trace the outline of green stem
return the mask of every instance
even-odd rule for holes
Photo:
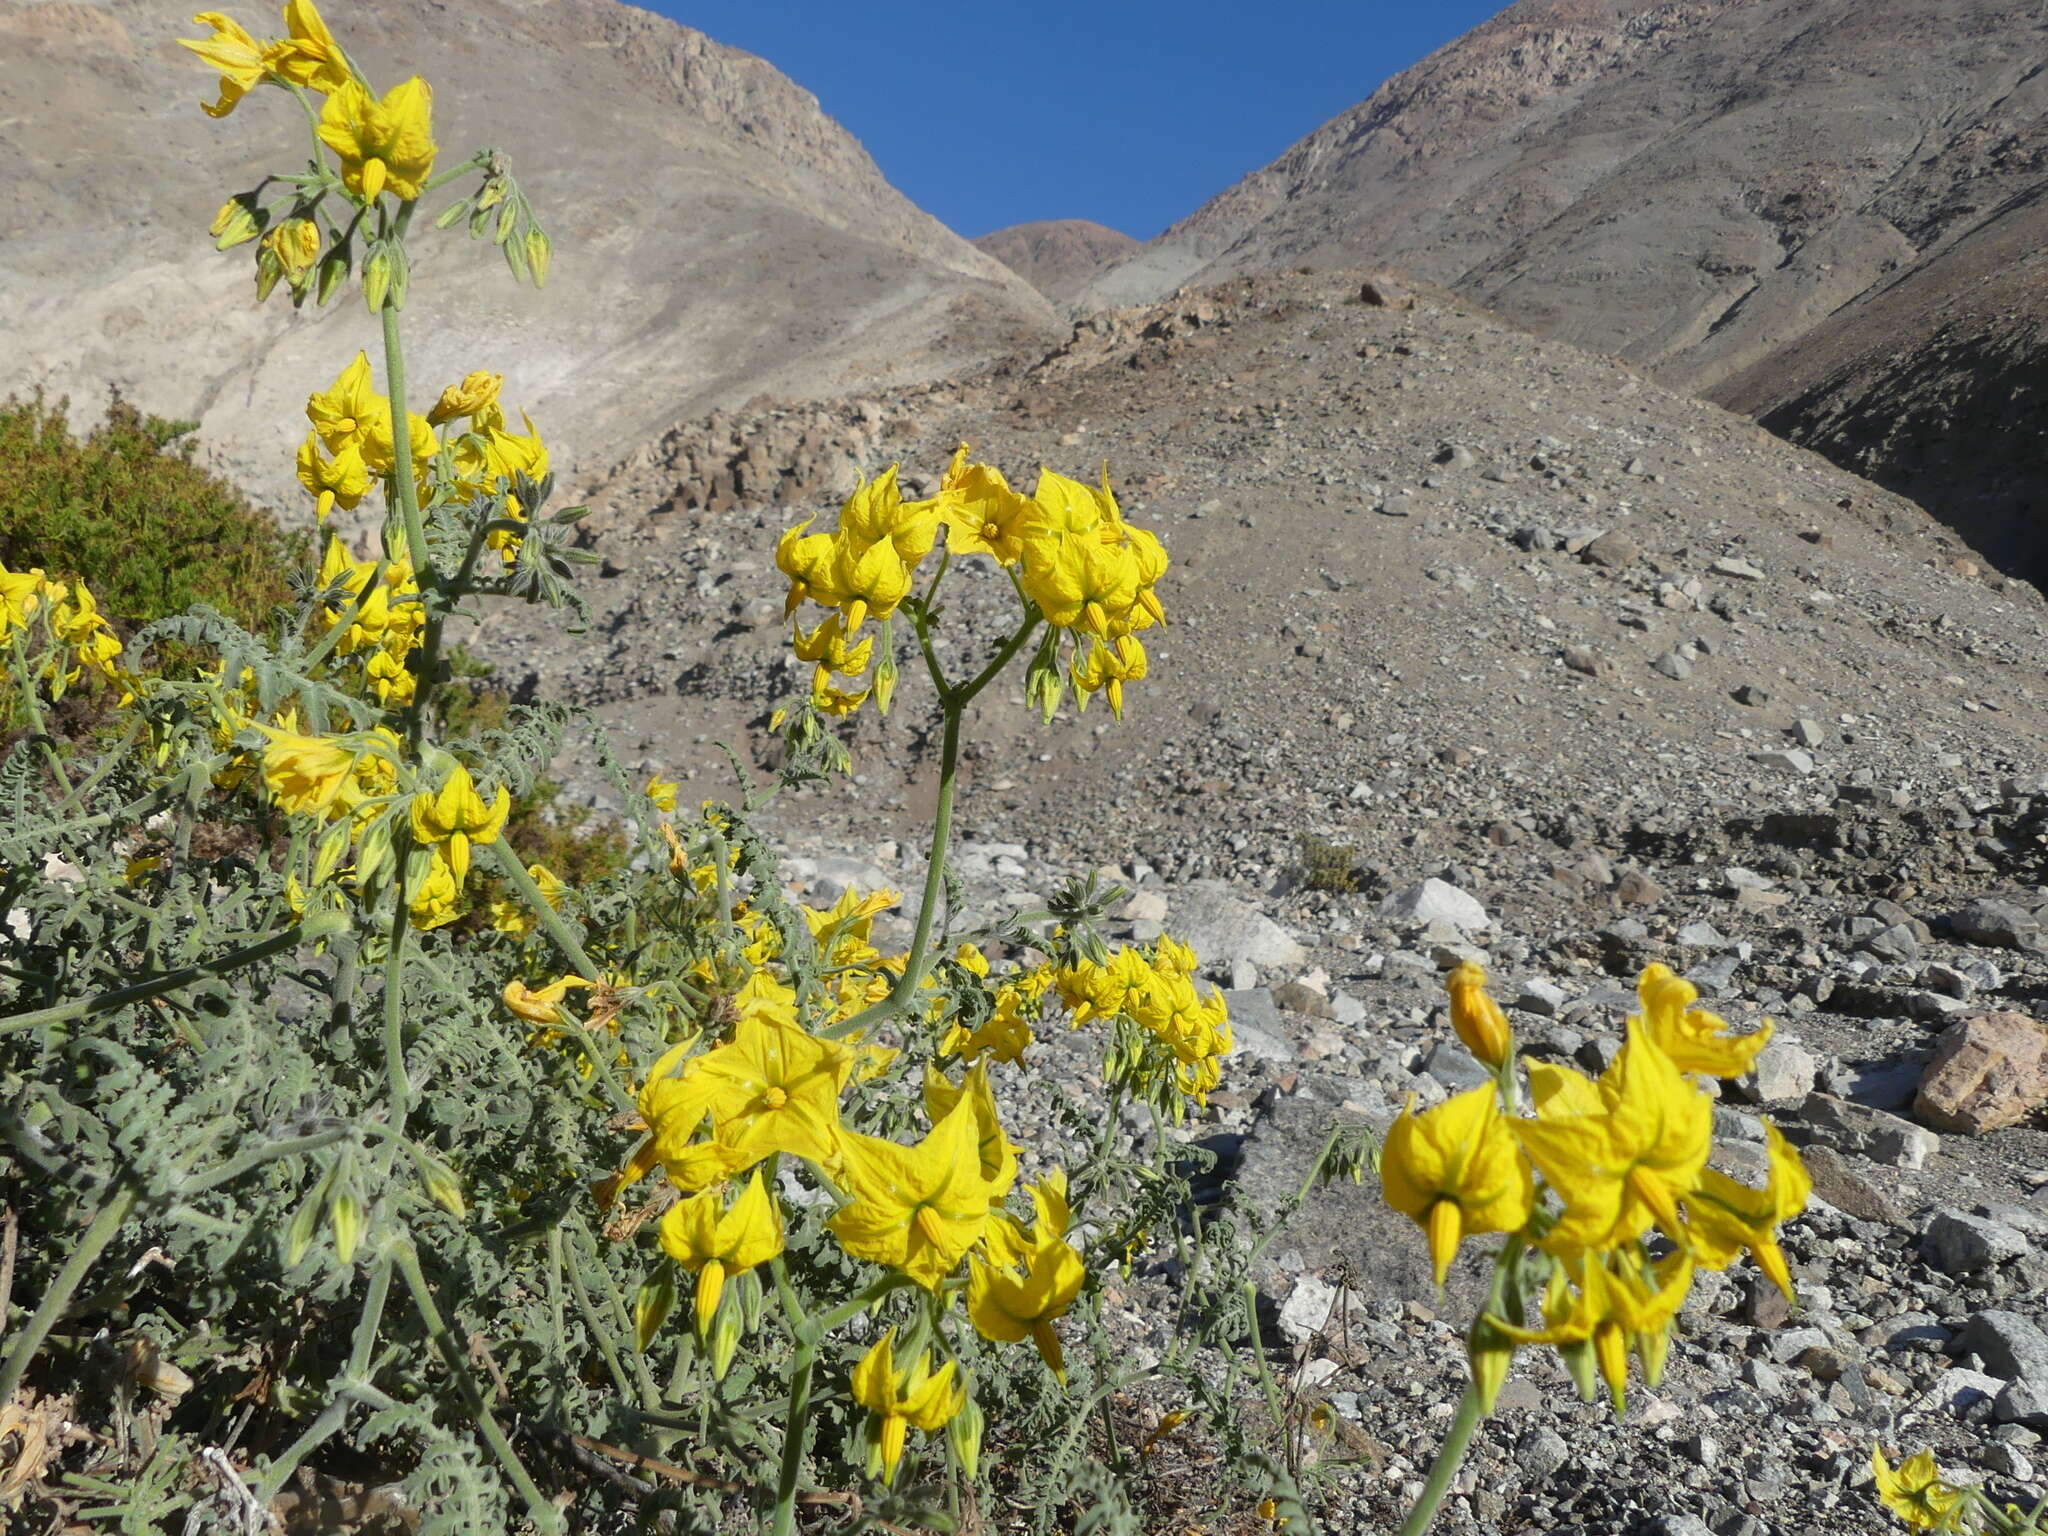
[[[302,1461],[343,1426],[351,1403],[357,1400],[357,1389],[368,1387],[367,1374],[387,1301],[392,1271],[392,1258],[387,1254],[378,1257],[370,1270],[369,1283],[354,1334],[350,1358],[334,1397],[314,1422],[279,1457],[271,1462],[252,1489],[259,1503],[267,1506]]]
[[[418,501],[406,400],[406,377],[398,311],[387,301],[381,312],[393,446],[392,488],[408,546],[408,552],[421,592],[426,595],[434,587],[433,568]]]
[[[131,746],[142,729],[143,721],[139,717],[131,719],[122,736],[106,750],[97,766],[51,809],[60,813],[79,803],[106,777],[124,762],[126,750]]]
[[[621,1398],[631,1399],[635,1396],[632,1384],[611,1341],[610,1332],[602,1325],[581,1273],[580,1264],[582,1256],[580,1248],[568,1254],[565,1267],[578,1312],[592,1341],[598,1347]]]
[[[37,1011],[0,1018],[0,1036],[50,1024],[94,1016],[183,988],[197,981],[220,977],[305,940],[323,938],[345,920],[336,915],[314,914],[299,924],[243,949],[124,988]]]
[[[306,1154],[346,1139],[354,1134],[354,1126],[341,1126],[303,1136],[269,1143],[246,1150],[208,1173],[184,1183],[179,1190],[180,1196],[189,1197],[228,1183],[255,1168],[286,1157]]]
[[[530,1518],[543,1532],[560,1533],[565,1529],[561,1514],[534,1482],[487,1406],[467,1366],[464,1353],[442,1316],[421,1271],[416,1251],[409,1241],[402,1240],[395,1245],[395,1260],[419,1313],[476,1422],[477,1429],[526,1504]]]
[[[383,1027],[383,1050],[387,1089],[391,1106],[389,1123],[402,1131],[411,1108],[411,1087],[404,1060],[403,1009],[403,983],[406,949],[410,932],[409,913],[403,877],[394,887],[387,956],[384,970]],[[402,847],[396,852],[401,872],[407,858]]]
[[[70,784],[54,742],[48,733],[40,701],[21,646],[20,632],[9,635],[9,645],[14,671],[32,733],[41,747],[60,793],[69,798]]]
[[[1483,1413],[1475,1382],[1467,1386],[1422,1492],[1399,1531],[1398,1536],[1422,1536],[1430,1526],[1439,1505],[1453,1478],[1461,1466]]]
[[[16,1336],[0,1368],[0,1403],[11,1402],[31,1359],[54,1326],[89,1271],[113,1239],[124,1220],[137,1202],[138,1192],[125,1181],[115,1187],[57,1275],[51,1281],[36,1310]]]
[[[777,1498],[771,1536],[795,1536],[798,1491],[807,1447],[813,1372],[816,1360],[815,1348],[807,1344],[798,1350],[791,1369],[789,1400],[785,1416],[784,1441],[777,1487]]]
[[[507,840],[501,836],[488,846],[500,872],[540,923],[576,973],[594,982],[600,979],[600,971],[560,914],[549,904]],[[608,1100],[618,1112],[634,1111],[636,1106],[617,1081],[613,1071],[610,1052],[601,1049],[595,1038],[568,1008],[559,1009],[560,1022],[577,1037]]]

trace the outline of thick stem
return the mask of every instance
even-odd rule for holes
[[[1477,1427],[1483,1416],[1478,1386],[1468,1384],[1421,1494],[1400,1529],[1398,1536],[1423,1536],[1429,1527],[1445,1493],[1464,1460]]]
[[[886,997],[841,1024],[821,1032],[825,1038],[835,1039],[853,1036],[895,1015],[914,995],[924,979],[926,956],[935,913],[943,892],[943,879],[956,789],[959,731],[964,704],[950,700],[945,703],[940,778],[926,875],[911,949],[906,959],[904,973]]]
[[[124,1182],[114,1188],[63,1267],[51,1281],[36,1310],[15,1337],[0,1369],[0,1404],[11,1402],[30,1362],[90,1270],[112,1240],[139,1197],[133,1186]]]
[[[785,1418],[784,1442],[777,1487],[777,1498],[771,1536],[795,1536],[799,1485],[807,1448],[812,1380],[816,1356],[814,1347],[807,1345],[798,1350],[792,1366],[789,1398]]]
[[[398,311],[387,301],[381,313],[393,447],[392,490],[408,545],[408,554],[423,595],[434,586],[432,566],[418,501],[406,399],[406,380]]]
[[[320,914],[257,943],[205,962],[183,968],[142,983],[43,1010],[0,1018],[0,1036],[55,1023],[96,1016],[133,1003],[160,996],[205,979],[216,978],[308,939],[316,939],[334,931],[340,920]]]

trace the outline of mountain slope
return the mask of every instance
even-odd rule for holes
[[[763,392],[822,393],[942,372],[1048,330],[1052,311],[1034,289],[896,194],[858,144],[770,65],[651,14],[604,0],[481,0],[461,6],[368,0],[330,18],[380,86],[417,71],[436,87],[436,131],[445,164],[483,144],[504,150],[556,241],[555,271],[543,296],[515,288],[493,252],[452,235],[420,239],[410,369],[422,393],[479,365],[506,371],[508,400],[529,406],[571,469],[609,462],[679,410]],[[260,91],[221,123],[199,112],[214,81],[173,39],[196,34],[186,7],[157,0],[35,4],[0,1],[0,391],[42,385],[94,402],[111,381],[147,410],[200,417],[209,451],[256,488],[285,495],[298,405],[374,333],[357,301],[323,316],[252,304],[247,251],[216,255],[204,231],[222,197],[306,153],[296,107],[283,94]]]
[[[2048,184],[2048,17],[2016,0],[1698,0],[1649,6],[1627,0],[1525,0],[1415,66],[1098,277],[1083,297],[1105,306],[1152,300],[1184,282],[1286,267],[1394,263],[1558,337],[1651,368],[1662,382],[1726,399],[1840,453],[1855,436],[1856,467],[1922,494],[1935,479],[1911,480],[1921,452],[1882,427],[1899,315],[1942,313],[1939,355],[1910,365],[1934,398],[2002,393],[1971,382],[1982,353],[2019,353],[2025,341],[2000,315],[2039,315],[2038,287],[2012,281],[1984,252],[2025,249],[2023,212]],[[1995,458],[2003,422],[1977,429],[1965,413],[1951,412],[1961,467]],[[1996,493],[1992,485],[1943,481],[1942,511]]]
[[[1064,303],[1078,295],[1108,262],[1136,248],[1139,242],[1121,232],[1087,220],[1067,219],[1018,224],[983,235],[972,242],[976,247],[1004,262],[1056,303]]]

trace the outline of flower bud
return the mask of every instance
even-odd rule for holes
[[[494,238],[496,243],[503,245],[508,242],[515,226],[518,210],[517,202],[508,202],[503,205],[496,223]]]
[[[322,1205],[320,1192],[316,1190],[303,1201],[286,1229],[284,1247],[284,1261],[287,1269],[294,1267],[302,1260],[316,1233]]]
[[[430,1199],[445,1212],[459,1219],[467,1215],[467,1207],[459,1178],[449,1166],[414,1143],[411,1147],[414,1163],[423,1188]]]
[[[948,1422],[946,1428],[949,1441],[962,1469],[971,1480],[978,1475],[978,1458],[986,1419],[971,1393],[971,1384],[966,1384],[970,1394],[961,1408]]]
[[[216,237],[216,249],[224,251],[253,239],[262,232],[262,223],[256,211],[239,195],[223,204],[210,225],[209,233]]]
[[[673,1309],[678,1295],[673,1261],[663,1258],[636,1292],[632,1308],[637,1349],[644,1354]]]
[[[381,313],[390,294],[393,262],[389,248],[380,244],[371,249],[364,264],[362,276],[363,293],[367,307],[373,316]]]
[[[333,297],[349,273],[351,264],[347,245],[342,245],[330,252],[321,262],[317,274],[315,294],[317,304],[324,307]]]
[[[886,716],[898,679],[898,669],[891,653],[885,649],[876,666],[873,675],[873,695],[879,712]]]
[[[283,265],[276,253],[268,244],[260,249],[257,260],[256,282],[257,300],[260,303],[266,300],[280,278],[285,275]]]
[[[1454,969],[1447,978],[1452,1025],[1459,1039],[1477,1060],[1496,1071],[1500,1071],[1512,1048],[1511,1030],[1503,1012],[1486,990],[1486,973],[1477,963],[1466,961]]]
[[[1511,1363],[1515,1344],[1490,1318],[1483,1314],[1475,1320],[1467,1341],[1468,1362],[1483,1414],[1491,1414]]]
[[[710,1343],[711,1366],[714,1380],[723,1382],[743,1333],[737,1308],[722,1308],[713,1327]]]
[[[738,1297],[744,1330],[749,1334],[757,1332],[762,1325],[765,1305],[765,1290],[757,1270],[750,1269],[731,1283]]]
[[[542,231],[536,228],[529,230],[526,239],[526,256],[536,289],[544,286],[547,278],[551,259],[551,243]]]
[[[434,226],[437,230],[446,230],[470,212],[470,199],[463,199],[448,207],[436,218]]]
[[[344,1182],[329,1202],[328,1213],[335,1239],[337,1254],[343,1264],[351,1263],[366,1226],[366,1215],[361,1200],[354,1190],[352,1179]]]

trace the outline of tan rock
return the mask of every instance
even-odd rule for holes
[[[2027,1016],[2009,1011],[1968,1016],[1949,1027],[1938,1039],[1935,1054],[1924,1073],[1915,1102],[1915,1115],[1941,1130],[1975,1135],[2015,1124],[2048,1101],[2048,1030]]]

